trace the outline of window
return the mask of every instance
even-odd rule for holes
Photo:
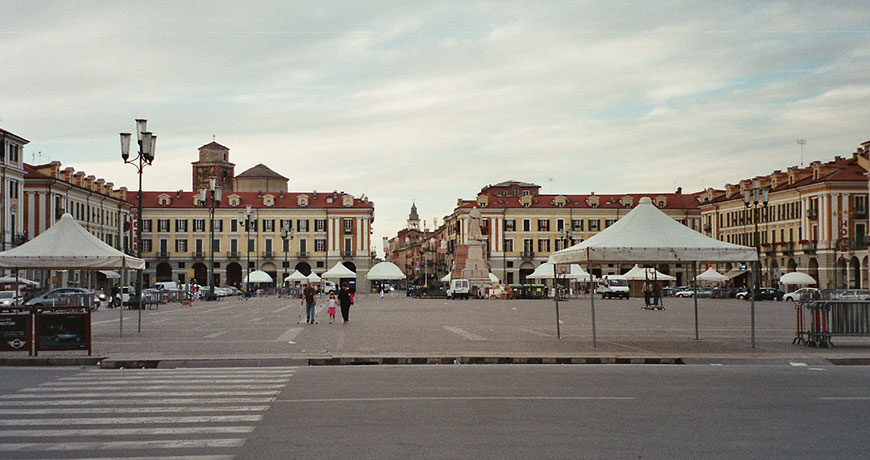
[[[143,219],[142,222],[142,232],[151,232],[152,230],[152,223],[151,219]]]
[[[232,219],[230,220],[231,226],[230,224],[231,230],[229,231],[233,232],[237,232],[238,230],[238,219]]]
[[[855,213],[862,215],[866,214],[867,210],[867,202],[868,196],[856,195],[855,198]]]
[[[187,252],[187,240],[185,239],[176,239],[175,242],[175,251],[178,252],[183,252],[181,253]]]
[[[264,219],[263,222],[263,231],[266,232],[274,232],[275,230],[275,220],[273,219]]]
[[[158,232],[169,232],[170,230],[170,219],[157,219],[158,228]]]
[[[343,218],[343,223],[344,233],[352,233],[353,231],[353,219],[345,218],[344,220]]]
[[[308,232],[308,220],[306,219],[298,219],[297,222],[297,231],[302,232]]]
[[[525,232],[529,232],[530,230],[530,219],[523,219],[523,231]]]
[[[326,219],[315,219],[315,231],[318,232],[325,232],[326,230]]]
[[[233,254],[238,254],[238,239],[234,238],[230,240],[230,252]]]
[[[266,238],[265,241],[265,252],[267,253],[271,253],[272,251],[272,239],[270,238]]]
[[[513,238],[509,238],[504,240],[504,251],[507,252],[513,252],[514,250],[514,242]]]
[[[548,239],[543,239],[543,238],[538,240],[538,251],[541,252],[549,252],[550,248],[550,240]]]
[[[556,224],[557,222],[557,231],[561,231],[560,232],[564,230],[564,225],[565,223],[563,219],[557,219]]]
[[[572,222],[572,230],[577,231],[583,231],[584,229],[584,221],[581,219],[573,219]]]
[[[10,189],[9,194],[10,198],[16,199],[19,198],[19,186],[18,182],[14,180],[10,180],[9,183],[9,187]]]
[[[589,231],[600,231],[600,219],[590,219],[589,222]]]
[[[255,250],[255,240],[251,238],[249,239],[248,240],[248,251],[250,252],[254,252]]]
[[[344,250],[347,254],[348,253],[352,251],[352,238],[345,238],[344,243]]]
[[[193,231],[196,232],[204,232],[205,230],[205,219],[193,219]]]
[[[198,254],[202,254],[203,252],[203,240],[200,238],[198,238],[194,240],[194,251]]]
[[[533,247],[533,243],[532,239],[525,238],[527,239],[523,239],[523,252],[527,254],[529,254],[533,253],[534,248]]]
[[[607,228],[614,224],[616,221],[616,219],[606,219],[605,222],[605,228]]]
[[[307,241],[304,237],[299,240],[299,252],[304,255],[307,251]]]
[[[187,229],[188,225],[187,219],[176,219],[175,222],[175,231],[178,232],[187,232]]]
[[[141,242],[142,248],[142,252],[151,252],[152,250],[152,240],[150,239],[142,239]]]
[[[287,219],[285,220],[281,220],[281,228],[289,230],[293,228],[292,222],[293,223],[292,219]]]
[[[549,231],[550,228],[549,223],[550,223],[548,219],[539,219],[538,221],[537,230],[540,231]]]
[[[216,252],[220,252],[221,250],[221,243],[220,239],[216,239],[218,238],[214,239],[213,240],[213,250]]]
[[[516,223],[515,219],[505,219],[504,223],[505,229],[505,231],[515,231],[516,227]]]
[[[318,252],[322,252],[326,251],[326,247],[327,241],[326,239],[315,239],[315,248],[314,250]]]

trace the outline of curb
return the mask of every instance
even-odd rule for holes
[[[89,356],[87,357],[32,357],[10,358],[0,358],[0,366],[21,367],[54,366],[96,366],[105,358],[99,357]]]
[[[663,364],[671,365],[684,364],[682,358],[630,357],[621,358],[617,357],[499,357],[477,356],[448,356],[434,357],[347,357],[311,358],[307,360],[309,366],[314,366],[401,365],[434,365],[467,364],[481,365],[490,364],[558,364],[566,365],[575,364]]]

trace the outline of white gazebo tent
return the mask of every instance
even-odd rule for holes
[[[246,283],[271,283],[273,280],[269,274],[264,271],[260,270],[250,272],[244,279],[243,282]]]
[[[342,262],[337,262],[334,266],[320,276],[323,278],[328,279],[356,278],[356,274],[345,266]]]
[[[450,282],[451,280],[452,273],[448,272],[445,276],[440,279],[441,282]]]
[[[694,269],[699,262],[742,262],[757,261],[757,256],[754,248],[732,244],[710,238],[681,224],[658,209],[648,197],[642,197],[635,208],[608,228],[585,241],[552,254],[547,261],[557,263],[578,263],[590,266],[596,264],[620,262],[629,263],[666,263],[691,262]],[[755,347],[755,309],[753,296],[751,308],[751,326],[752,346]],[[590,296],[593,333],[593,345],[596,345],[596,331],[593,296]],[[698,339],[698,322],[697,295],[695,295],[695,338]]]
[[[291,274],[284,278],[285,283],[286,282],[304,282],[308,280],[308,277],[307,277],[303,274],[297,270],[296,270]]]
[[[110,246],[89,232],[75,221],[71,214],[65,212],[59,220],[35,238],[13,249],[0,253],[0,267],[16,269],[16,277],[19,269],[47,269],[51,270],[64,269],[97,270],[107,269],[138,270],[144,269],[146,261],[126,254]],[[119,308],[120,319],[119,326],[123,332],[123,308]],[[141,307],[139,315],[141,325]]]
[[[816,284],[816,280],[811,276],[805,273],[801,272],[790,272],[785,274],[780,277],[780,282],[784,285],[812,285]]]
[[[651,267],[647,268],[641,268],[637,263],[630,271],[622,275],[626,280],[633,281],[649,280],[668,281],[673,281],[677,278],[663,273]]]
[[[320,283],[322,280],[320,276],[313,272],[311,272],[308,276],[307,278],[309,282],[314,283]]]
[[[383,281],[390,280],[397,280],[406,279],[406,275],[401,270],[398,266],[390,262],[381,262],[373,266],[366,275],[367,280],[372,280]],[[448,275],[448,281],[449,279],[449,273]]]
[[[702,281],[713,282],[723,282],[731,279],[725,275],[720,273],[711,267],[704,272],[696,276],[696,280]]]

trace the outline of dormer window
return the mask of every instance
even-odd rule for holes
[[[348,207],[352,207],[354,203],[354,199],[352,195],[346,194],[343,197],[343,206]]]
[[[659,196],[655,198],[655,202],[658,208],[665,208],[667,205],[667,197],[663,196]]]
[[[481,208],[487,207],[488,203],[488,196],[486,195],[479,195],[477,198],[477,206]]]
[[[229,206],[233,206],[233,207],[241,205],[240,204],[240,196],[235,194],[233,194],[228,197],[228,202]]]
[[[274,205],[275,199],[274,195],[269,194],[267,194],[263,196],[263,202],[264,206],[270,207]]]
[[[532,198],[529,195],[525,195],[520,198],[520,202],[522,206],[527,208],[531,206],[532,202]]]
[[[567,203],[567,199],[564,195],[560,195],[556,197],[555,197],[553,201],[553,202],[555,206],[560,208],[564,207]]]
[[[598,208],[600,201],[600,197],[594,195],[589,196],[586,201],[588,206],[591,208]]]
[[[304,195],[299,195],[297,198],[297,205],[300,207],[307,207],[309,203],[309,198],[308,196],[303,194]]]
[[[633,197],[628,195],[622,197],[620,201],[624,208],[631,208],[633,205]]]
[[[169,206],[171,203],[171,197],[167,194],[162,194],[158,196],[158,205],[161,206]]]

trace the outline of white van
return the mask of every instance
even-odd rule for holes
[[[629,299],[629,287],[627,281],[623,275],[607,275],[596,281],[595,292],[605,299],[618,298]]]
[[[153,287],[157,289],[160,289],[174,291],[179,290],[179,288],[178,284],[174,281],[167,281],[163,282],[156,282]]]
[[[452,279],[450,282],[450,286],[446,293],[448,299],[454,299],[458,298],[467,299],[469,298],[470,288],[469,281],[466,279]]]

